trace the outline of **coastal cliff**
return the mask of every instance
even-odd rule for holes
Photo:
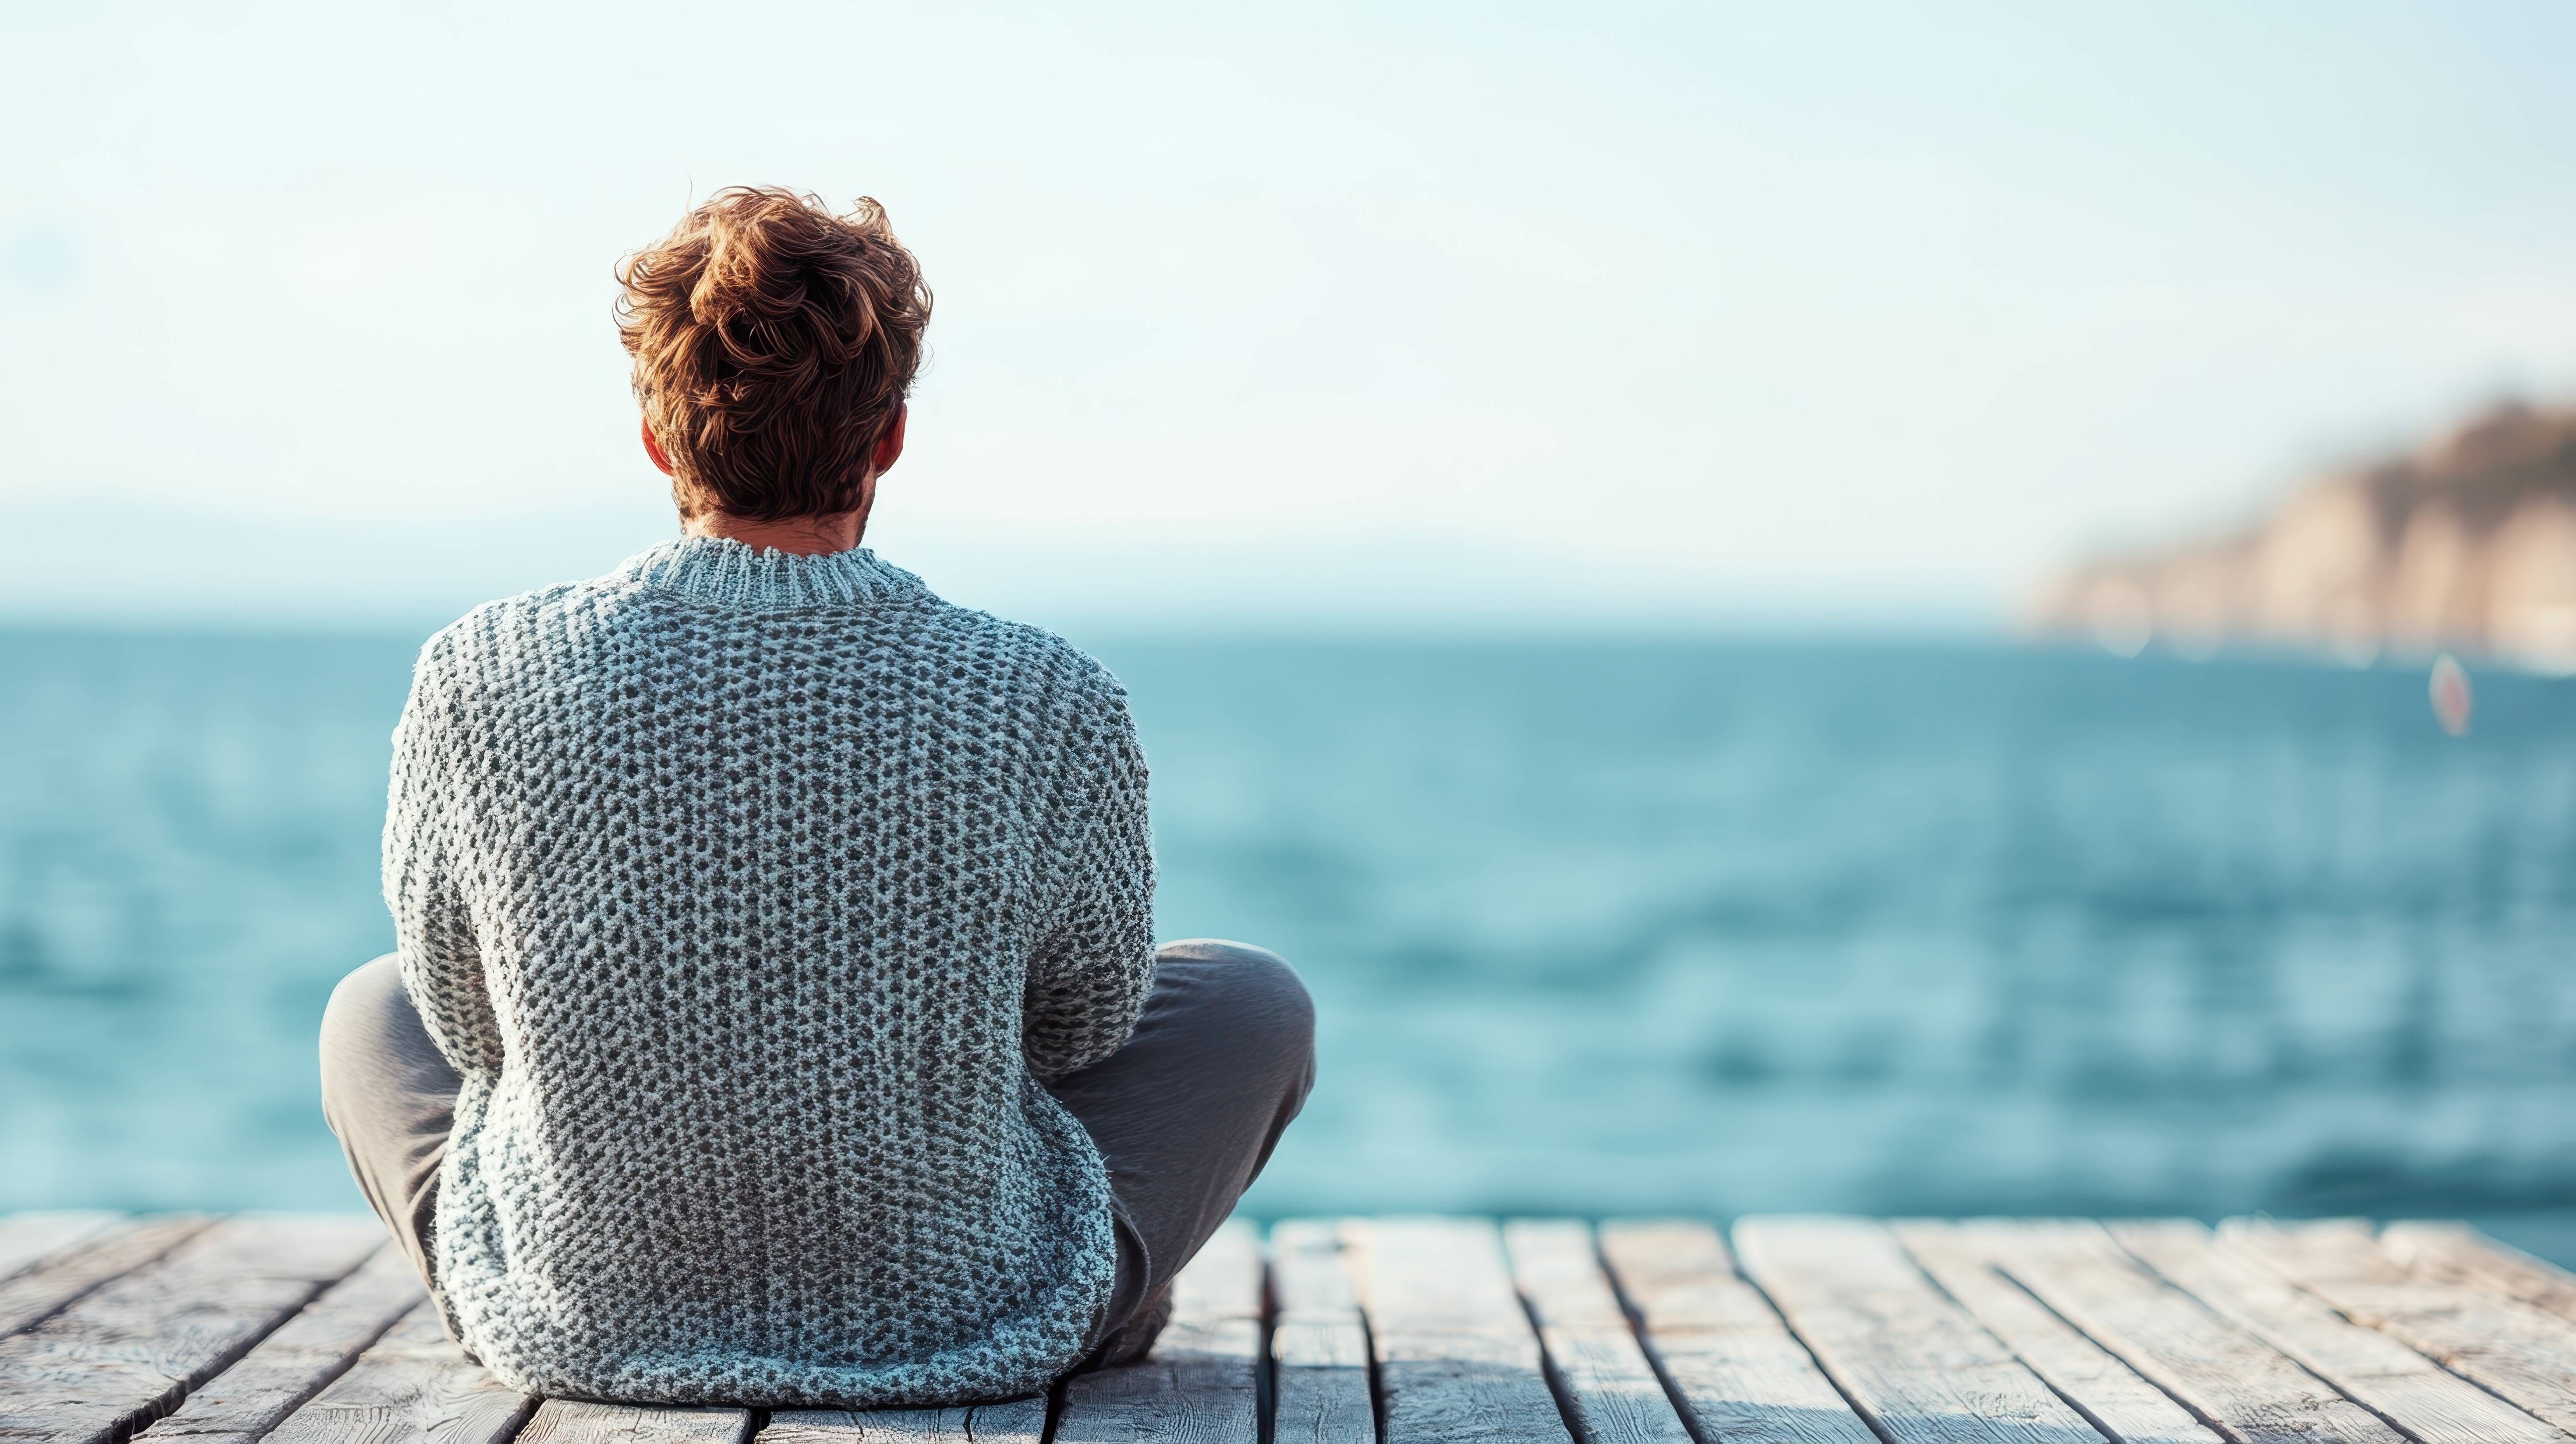
[[[2130,654],[2154,643],[2195,658],[2234,644],[2319,651],[2362,665],[2384,651],[2408,657],[2454,650],[2537,671],[2576,674],[2576,408],[2546,410],[2514,402],[2493,408],[2419,451],[2334,472],[2303,484],[2252,526],[2200,541],[2100,558],[2053,581],[2034,599],[2027,621],[2043,635],[2090,635],[2112,650]]]

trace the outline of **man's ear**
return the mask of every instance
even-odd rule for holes
[[[673,467],[655,435],[648,418],[640,423],[641,440],[645,451],[654,465],[666,476],[673,474]]]
[[[899,407],[892,421],[875,445],[872,460],[872,471],[880,475],[893,467],[903,452],[909,405]]]

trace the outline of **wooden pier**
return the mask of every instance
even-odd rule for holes
[[[1181,1280],[1172,1327],[1147,1363],[1073,1378],[1050,1397],[956,1409],[870,1412],[642,1407],[526,1398],[497,1384],[445,1338],[415,1279],[370,1218],[341,1216],[136,1217],[53,1212],[0,1217],[0,1440],[194,1444],[1007,1444],[1362,1444],[1493,1439],[1626,1444],[2190,1441],[2194,1444],[2498,1444],[2576,1440],[2576,1278],[2450,1224],[2024,1221],[1890,1222],[1763,1216],[1721,1230],[1702,1222],[1392,1218],[1230,1226]]]

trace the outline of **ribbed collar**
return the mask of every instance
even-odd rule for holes
[[[931,594],[919,577],[883,561],[865,547],[811,557],[750,546],[732,539],[691,535],[667,542],[627,559],[614,575],[707,603],[750,610],[857,605],[929,598]]]

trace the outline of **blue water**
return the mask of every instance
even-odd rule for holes
[[[1323,1027],[1321,1084],[1251,1203],[1261,1211],[1414,1209],[2472,1213],[2566,1255],[2576,1166],[2576,683],[2481,675],[2475,732],[2456,742],[2433,726],[2420,671],[2137,660],[1971,646],[1717,643],[1264,643],[1099,645],[1130,685],[1154,768],[1164,936],[1236,935],[1286,952],[1315,988]],[[355,1205],[315,1106],[309,1035],[332,980],[389,943],[374,873],[386,751],[414,640],[0,633],[0,1205]]]

